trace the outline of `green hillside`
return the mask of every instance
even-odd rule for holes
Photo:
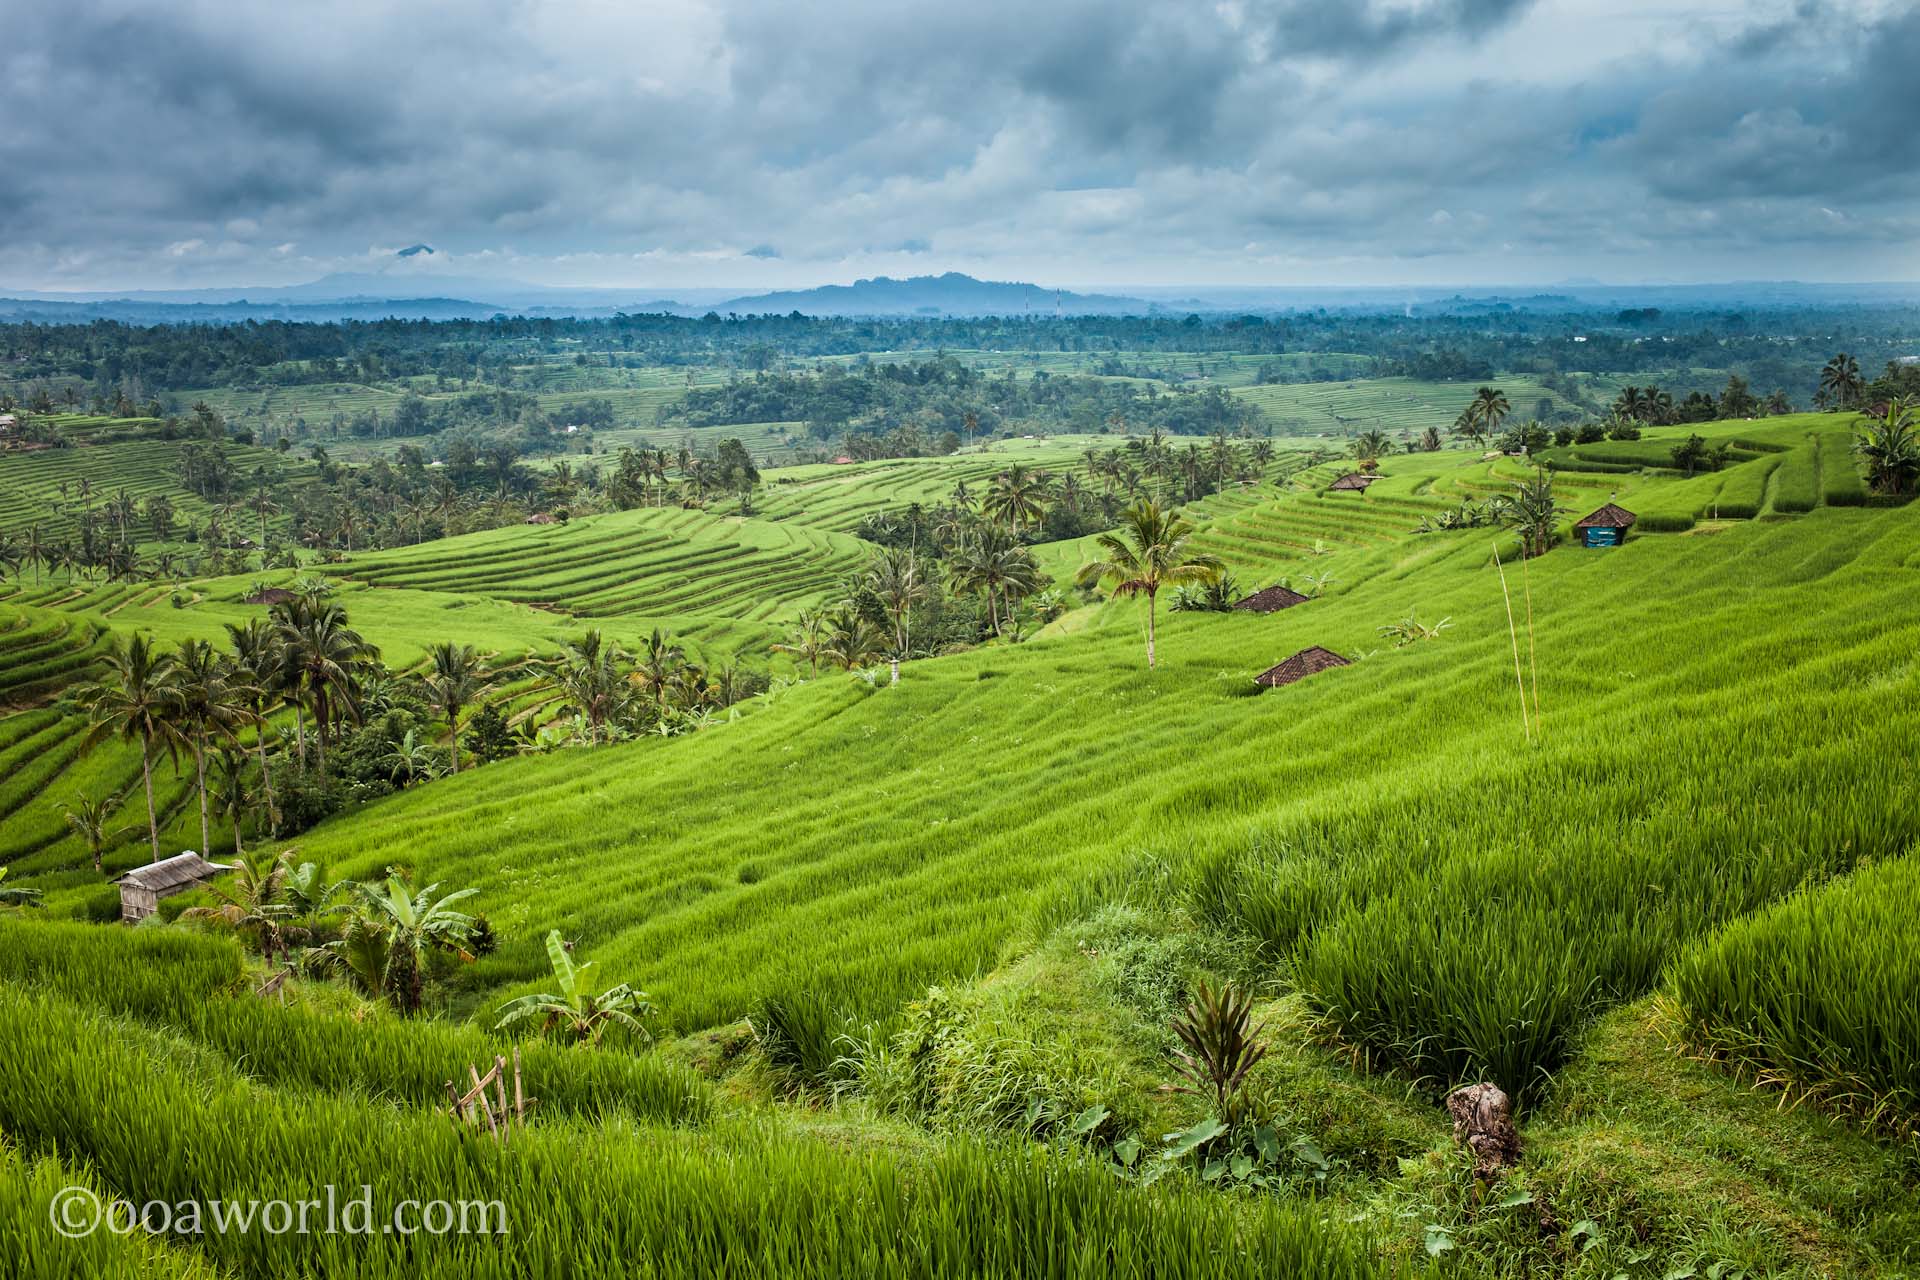
[[[1850,450],[1852,418],[1810,415],[1679,427],[1546,451],[1559,545],[1524,562],[1512,530],[1477,522],[1483,504],[1537,477],[1530,460],[1468,451],[1386,455],[1364,493],[1328,487],[1355,463],[1292,454],[1188,507],[1194,548],[1218,555],[1244,591],[1286,580],[1313,598],[1274,614],[1157,610],[1158,669],[1145,666],[1146,602],[1072,587],[1095,538],[1032,548],[1068,609],[1027,641],[996,641],[845,673],[781,660],[781,681],[695,732],[506,757],[354,806],[285,842],[330,877],[470,889],[499,947],[433,961],[425,1018],[410,1020],[317,971],[294,973],[285,1005],[252,994],[276,969],[249,939],[176,921],[190,894],[135,931],[59,923],[117,909],[61,810],[70,793],[118,792],[107,872],[147,860],[135,748],[83,750],[84,718],[61,694],[135,631],[172,645],[266,616],[253,590],[317,573],[395,673],[422,674],[438,641],[469,643],[501,668],[493,700],[536,723],[557,696],[513,663],[601,628],[631,650],[660,626],[705,659],[764,654],[802,612],[839,599],[876,550],[852,535],[864,516],[979,488],[1013,461],[1065,471],[1112,438],[1010,441],[952,456],[769,470],[751,517],[663,506],[503,527],[273,572],[166,584],[20,577],[0,587],[0,865],[46,897],[39,924],[0,917],[0,1121],[15,1182],[89,1180],[142,1196],[333,1181],[395,1195],[437,1176],[500,1198],[533,1247],[685,1274],[1908,1275],[1920,1221],[1912,1170],[1913,1034],[1898,996],[1912,971],[1896,922],[1920,825],[1906,766],[1920,752],[1916,508],[1869,497]],[[618,1032],[595,1049],[523,1041],[541,1103],[534,1126],[505,1149],[447,1124],[444,1083],[508,1044],[492,1025],[503,1000],[550,989],[550,929],[606,984],[644,989],[652,1044]],[[1175,1092],[1173,1017],[1207,976],[1249,990],[1269,1053],[1245,1078],[1246,1144],[1206,1131],[1211,1103]],[[392,1243],[313,1238],[278,1256],[291,1273],[533,1275],[530,1257],[463,1240],[429,1257]],[[1439,1104],[1454,1084],[1491,1080],[1518,1101],[1526,1156],[1499,1188],[1475,1187]],[[253,1270],[247,1241],[207,1238],[97,1265]],[[158,770],[164,846],[198,843],[190,772]],[[1611,500],[1641,518],[1623,547],[1588,551],[1567,534],[1578,517]],[[1312,645],[1347,663],[1269,690],[1253,677]],[[1686,475],[1672,451],[1696,432],[1723,460]],[[36,1204],[0,1197],[0,1223],[26,1224]]]

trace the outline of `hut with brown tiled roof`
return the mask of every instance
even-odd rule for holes
[[[1321,646],[1312,646],[1302,650],[1255,677],[1255,684],[1267,687],[1278,687],[1291,684],[1310,675],[1332,668],[1350,665],[1349,660]]]
[[[1356,472],[1344,475],[1333,481],[1328,491],[1358,491],[1363,492],[1381,476]]]
[[[1283,585],[1277,584],[1254,593],[1235,603],[1232,609],[1261,613],[1272,613],[1306,602],[1309,597],[1294,591]]]
[[[117,879],[121,901],[123,923],[136,923],[155,912],[160,899],[194,888],[220,874],[235,869],[230,865],[209,862],[193,851],[188,851],[129,871]]]
[[[1574,531],[1581,537],[1582,545],[1589,547],[1605,547],[1618,546],[1625,540],[1626,532],[1637,520],[1637,515],[1609,502],[1574,524]]]

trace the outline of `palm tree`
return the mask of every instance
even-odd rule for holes
[[[606,726],[622,714],[628,703],[629,686],[620,666],[629,658],[618,646],[604,641],[599,629],[591,629],[576,643],[567,645],[559,656],[542,664],[547,672],[547,687],[557,691],[587,720],[590,742],[599,743]]]
[[[211,882],[207,887],[220,901],[218,905],[190,908],[180,914],[183,919],[218,921],[237,931],[251,934],[257,939],[262,955],[270,960],[284,949],[281,925],[291,915],[291,909],[281,900],[283,887],[291,866],[291,851],[284,851],[277,855],[258,854],[251,858],[241,857],[229,883]]]
[[[1357,435],[1351,445],[1352,455],[1365,466],[1369,464],[1377,464],[1377,459],[1392,449],[1392,442],[1385,432],[1375,429],[1370,429]]]
[[[1878,494],[1903,495],[1912,492],[1920,475],[1920,436],[1916,436],[1916,427],[1920,425],[1920,402],[1908,397],[1894,397],[1887,403],[1885,415],[1869,416],[1863,433],[1854,441],[1854,451],[1864,462],[1870,487]]]
[[[1530,558],[1546,553],[1557,535],[1558,524],[1570,511],[1556,502],[1550,475],[1543,469],[1538,469],[1534,479],[1517,484],[1515,494],[1508,498],[1500,509],[1501,523],[1521,534],[1525,556]]]
[[[1042,574],[1030,551],[1018,542],[1009,531],[990,525],[980,529],[976,535],[963,541],[950,559],[950,572],[960,589],[984,596],[988,606],[990,627],[997,636],[1001,631],[1001,602],[1009,604],[1040,588]]]
[[[1191,551],[1187,545],[1194,528],[1174,511],[1163,511],[1153,502],[1141,502],[1124,512],[1120,532],[1103,534],[1096,541],[1106,558],[1084,565],[1077,576],[1082,586],[1109,580],[1116,596],[1146,595],[1149,603],[1147,661],[1150,672],[1155,666],[1155,615],[1158,591],[1163,587],[1214,581],[1225,568],[1221,558],[1210,553]]]
[[[267,543],[267,518],[280,510],[268,488],[262,484],[248,505],[259,516],[260,546],[264,549]]]
[[[1006,524],[1019,534],[1029,522],[1036,522],[1044,515],[1044,503],[1052,491],[1052,477],[1045,471],[1033,471],[1024,464],[1014,463],[1006,470],[994,476],[983,502],[983,512],[990,519]]]
[[[651,1039],[639,1018],[652,1010],[645,994],[623,982],[595,996],[585,982],[586,971],[592,967],[590,961],[575,965],[558,930],[551,930],[545,940],[549,961],[560,988],[559,992],[530,994],[501,1005],[496,1030],[530,1019],[539,1019],[542,1034],[560,1031],[577,1044],[594,1045],[609,1026],[620,1025],[644,1038]]]
[[[1863,392],[1864,385],[1857,359],[1843,351],[1830,359],[1820,373],[1818,388],[1822,398],[1845,408],[1855,406]]]
[[[247,776],[248,766],[243,754],[228,746],[222,746],[219,750],[216,769],[213,776],[212,791],[214,811],[231,822],[236,856],[244,856],[242,823],[255,797]]]
[[[1504,392],[1492,386],[1482,386],[1477,389],[1473,400],[1468,407],[1468,412],[1474,421],[1481,425],[1489,436],[1497,435],[1502,421],[1511,411],[1510,401]]]
[[[22,540],[21,551],[23,561],[30,562],[34,569],[36,587],[40,582],[40,570],[43,564],[47,564],[50,551],[49,547],[38,524],[29,527]]]
[[[842,608],[830,617],[825,644],[820,654],[824,659],[846,671],[851,671],[864,665],[880,651],[883,639],[872,623],[851,608]]]
[[[146,636],[136,633],[122,645],[117,640],[113,649],[103,657],[106,678],[80,686],[74,693],[79,702],[88,707],[91,724],[86,742],[89,747],[108,735],[140,742],[143,780],[153,861],[161,859],[152,778],[152,756],[156,744],[164,748],[175,761],[182,741],[175,722],[183,701],[176,682],[173,659],[156,651]]]
[[[355,692],[360,675],[378,658],[379,650],[348,625],[347,613],[340,605],[308,595],[274,608],[286,648],[289,689],[304,694],[315,720],[318,770],[324,778],[326,770],[325,753],[335,712],[357,715]],[[301,749],[304,757],[304,728]]]
[[[210,643],[202,639],[181,642],[175,660],[175,684],[179,697],[174,713],[194,758],[202,833],[201,848],[203,852],[211,851],[206,764],[213,737],[234,741],[233,726],[246,718],[246,695],[233,689],[223,662]]]
[[[676,670],[686,661],[684,651],[661,629],[655,628],[644,643],[629,679],[635,687],[649,694],[657,717],[663,711],[666,692],[673,680]]]
[[[64,812],[65,822],[88,846],[94,871],[99,874],[103,868],[103,849],[107,842],[127,828],[109,829],[109,818],[121,805],[122,797],[119,793],[111,793],[98,799],[91,799],[83,793],[75,793],[75,804]]]
[[[788,641],[771,646],[773,651],[786,653],[808,662],[811,674],[817,675],[820,661],[824,655],[826,639],[826,620],[818,610],[804,610],[799,614]]]
[[[233,651],[232,674],[237,686],[243,693],[256,730],[255,742],[270,830],[277,836],[279,816],[272,786],[267,750],[267,711],[281,695],[286,662],[283,637],[277,629],[264,619],[252,618],[244,625],[225,623]]]
[[[908,654],[910,642],[910,613],[913,606],[925,601],[929,597],[930,585],[922,575],[916,558],[909,549],[889,548],[882,550],[868,567],[865,584],[878,598],[893,623],[893,646],[890,656],[891,684],[898,684],[900,661]]]
[[[423,680],[429,706],[447,719],[450,729],[452,772],[457,775],[459,756],[459,717],[467,704],[485,696],[492,689],[487,670],[472,646],[441,642],[430,650],[431,670]]]

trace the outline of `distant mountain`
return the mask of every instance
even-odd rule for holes
[[[796,312],[818,316],[962,316],[1040,314],[1145,314],[1157,308],[1142,299],[1112,295],[1086,295],[1043,288],[1034,284],[983,281],[961,273],[950,272],[942,275],[895,279],[886,276],[859,280],[851,285],[834,285],[733,298],[714,309],[723,313],[758,314]]]

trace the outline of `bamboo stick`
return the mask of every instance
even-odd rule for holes
[[[1522,675],[1514,616],[1511,606],[1511,599],[1500,558],[1496,539],[1493,544],[1494,561],[1505,601],[1513,652],[1517,687],[1519,695],[1523,727],[1523,736],[1531,742],[1531,729],[1528,719],[1526,689]]]

